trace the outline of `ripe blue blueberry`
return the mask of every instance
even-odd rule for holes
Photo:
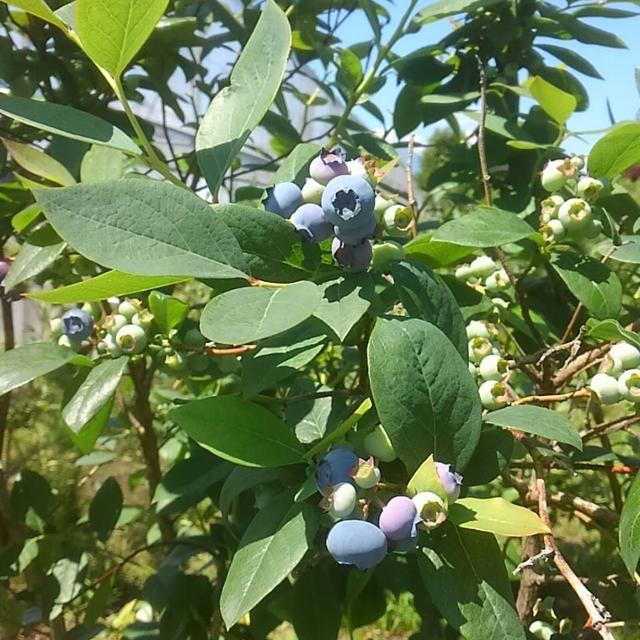
[[[379,520],[379,527],[388,538],[392,540],[399,540],[409,537],[413,529],[417,513],[416,507],[412,500],[406,496],[396,496],[389,501],[382,511]]]
[[[359,245],[366,239],[372,238],[376,227],[376,220],[373,214],[367,217],[360,226],[353,228],[344,228],[337,225],[333,226],[333,232],[340,241],[346,244],[355,245]]]
[[[62,333],[70,339],[79,341],[87,338],[91,335],[93,328],[93,322],[89,314],[82,310],[75,308],[64,313],[61,318],[62,328]]]
[[[301,206],[294,212],[290,219],[296,229],[305,240],[316,243],[320,242],[330,237],[333,232],[333,225],[325,219],[322,208],[316,204],[308,203]]]
[[[322,492],[328,487],[344,482],[353,482],[352,472],[354,472],[358,465],[358,458],[354,453],[346,449],[338,448],[329,452],[318,465],[316,469],[316,482],[319,490]]]
[[[319,156],[312,161],[309,167],[309,174],[311,178],[322,185],[326,185],[335,177],[348,174],[349,170],[344,158],[344,154],[340,148],[336,148],[330,151],[323,148]]]
[[[277,214],[284,218],[288,219],[295,210],[303,204],[302,192],[298,186],[291,182],[277,183],[274,186],[267,188],[267,196],[261,201],[266,210]]]
[[[355,245],[342,243],[338,238],[334,238],[332,245],[332,254],[337,263],[346,271],[355,272],[365,271],[371,262],[372,256],[372,246],[369,240],[364,240],[361,244]]]
[[[381,529],[369,522],[361,520],[345,520],[335,524],[329,532],[326,543],[328,551],[339,564],[354,564],[359,570],[363,571],[377,564],[383,560],[387,552],[387,540]]]
[[[461,475],[455,471],[455,469],[453,465],[440,462],[435,462],[436,469],[446,494],[449,503],[453,502],[458,498],[463,479]]]
[[[359,177],[346,175],[335,178],[328,184],[322,196],[322,207],[327,219],[344,230],[368,227],[370,217],[374,218],[375,196],[373,189],[367,181]]]

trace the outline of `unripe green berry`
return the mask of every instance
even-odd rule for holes
[[[387,241],[373,246],[372,260],[371,264],[372,268],[384,273],[388,272],[390,262],[396,260],[401,260],[406,256],[403,248],[399,243],[392,241]]]
[[[479,388],[479,393],[481,401],[484,407],[491,410],[495,410],[504,407],[507,403],[506,389],[502,383],[491,380],[482,383]]]
[[[584,168],[585,164],[584,159],[580,156],[573,156],[569,158],[569,161],[574,168],[578,171],[582,170]]]
[[[369,460],[364,460],[360,459],[358,466],[353,478],[357,486],[364,489],[368,489],[373,487],[380,481],[380,470],[375,466],[373,458],[372,456]]]
[[[579,197],[591,201],[596,201],[600,192],[604,186],[601,181],[590,177],[582,177],[578,182],[576,189],[576,192]]]
[[[55,341],[59,339],[62,334],[62,323],[61,318],[54,318],[49,323],[51,335],[51,339]]]
[[[459,280],[465,282],[469,280],[472,276],[471,270],[468,264],[464,264],[457,267],[455,271],[455,277]]]
[[[379,194],[376,194],[374,208],[374,214],[378,222],[381,222],[385,211],[393,205],[394,205],[394,199],[383,196]]]
[[[499,381],[508,373],[508,364],[506,360],[497,355],[492,354],[487,356],[480,362],[479,371],[480,376],[485,380],[492,380]]]
[[[430,530],[435,528],[441,524],[446,520],[447,514],[446,507],[441,497],[432,492],[418,492],[412,499],[423,528]]]
[[[489,276],[497,270],[497,266],[494,260],[488,256],[479,256],[470,263],[470,270],[472,275],[480,278]]]
[[[147,309],[141,309],[138,313],[134,314],[131,320],[131,324],[134,324],[141,327],[146,331],[150,330],[153,324],[154,318],[153,314]]]
[[[486,278],[485,285],[486,290],[490,292],[501,291],[507,289],[511,283],[509,279],[508,275],[504,269],[499,269],[499,270],[490,275]]]
[[[585,200],[578,198],[570,198],[561,205],[558,211],[558,218],[568,232],[578,232],[581,230],[586,230],[590,225],[592,218],[591,208]]]
[[[411,210],[407,207],[397,204],[395,204],[385,210],[383,216],[383,220],[386,231],[391,235],[403,235],[407,233],[412,220]]]
[[[635,369],[640,367],[640,351],[634,346],[625,342],[619,342],[612,346],[609,352],[610,356],[614,361],[618,359],[623,369]]]
[[[541,173],[541,182],[542,186],[546,191],[553,192],[560,191],[566,184],[568,177],[562,169],[563,165],[563,160],[557,160],[555,161],[550,161],[544,168]]]
[[[620,359],[612,356],[609,352],[605,357],[601,372],[612,376],[617,378],[622,374],[625,369]]]
[[[488,329],[485,323],[481,321],[475,320],[471,320],[466,327],[466,334],[468,339],[471,340],[475,338],[483,338],[490,339],[490,334]]]
[[[542,227],[541,231],[545,242],[554,242],[562,240],[566,234],[566,230],[563,224],[557,219],[551,219]]]
[[[321,205],[322,195],[325,189],[325,185],[323,185],[311,178],[306,178],[305,183],[301,190],[303,199],[305,203],[309,203]]]
[[[632,402],[635,404],[640,404],[640,369],[629,369],[621,374],[618,380],[618,384],[620,393],[623,398]]]
[[[115,337],[120,329],[128,324],[127,318],[120,314],[115,314],[108,317],[104,325],[105,329]]]
[[[374,430],[365,437],[363,441],[363,446],[367,454],[374,457],[383,462],[390,462],[396,459],[397,455],[387,434],[382,425],[377,425]]]
[[[139,301],[135,300],[124,300],[119,304],[118,309],[118,313],[125,317],[129,323],[132,319],[138,311],[140,307]]]
[[[558,210],[560,206],[564,203],[564,199],[558,195],[551,195],[541,201],[541,216],[548,215],[549,219],[557,218]]]
[[[107,353],[112,357],[116,358],[121,356],[124,353],[120,347],[111,333],[107,333],[102,341]]]
[[[147,345],[147,337],[143,328],[137,325],[129,324],[121,328],[116,335],[116,342],[125,354],[129,355],[142,353]]]
[[[469,341],[468,346],[468,356],[470,361],[479,364],[482,360],[484,358],[492,353],[492,347],[491,343],[487,338],[477,337]]]
[[[599,399],[601,403],[606,405],[616,403],[620,399],[620,395],[618,381],[611,376],[603,373],[597,373],[591,380],[589,385],[591,389]]]
[[[357,494],[354,486],[349,482],[343,482],[334,486],[331,493],[328,497],[329,505],[329,514],[337,518],[345,518],[352,514],[355,507]]]

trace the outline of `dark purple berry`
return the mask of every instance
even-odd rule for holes
[[[332,245],[332,254],[337,263],[346,271],[355,272],[365,271],[368,267],[372,258],[372,246],[369,240],[364,240],[361,244],[353,245],[343,243],[338,238],[334,238]]]
[[[329,532],[326,543],[328,551],[338,563],[355,565],[361,572],[377,564],[383,560],[387,552],[387,541],[383,532],[372,523],[361,520],[345,520],[335,524]]]
[[[319,156],[312,161],[309,167],[309,173],[310,177],[319,183],[325,185],[335,177],[348,174],[349,170],[345,162],[344,154],[340,148],[336,148],[331,151],[323,148]]]
[[[91,335],[93,328],[93,322],[91,316],[81,309],[75,308],[64,313],[61,318],[62,328],[62,333],[70,339],[79,341],[87,338]]]
[[[414,523],[417,513],[416,507],[412,500],[406,496],[396,496],[389,501],[380,514],[379,523],[380,528],[389,539],[394,540],[400,540],[409,536],[414,528]]]
[[[295,184],[291,182],[279,183],[271,187],[267,188],[267,195],[262,201],[266,210],[277,214],[284,218],[288,219],[295,210],[303,204],[303,201],[301,189]]]
[[[304,204],[295,211],[290,219],[296,229],[305,240],[316,243],[320,242],[330,237],[333,233],[333,226],[325,218],[321,207],[315,204]]]

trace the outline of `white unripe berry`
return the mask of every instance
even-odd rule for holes
[[[590,177],[583,177],[579,179],[576,189],[576,192],[579,197],[587,200],[594,201],[597,199],[600,192],[604,186],[601,181]]]
[[[623,398],[636,404],[640,404],[640,369],[629,369],[621,374],[618,380],[618,385],[620,393]]]
[[[592,390],[600,400],[602,404],[614,404],[620,399],[620,395],[618,381],[613,377],[607,374],[597,373],[591,380],[589,385]]]
[[[508,364],[506,360],[497,355],[492,354],[487,356],[480,362],[479,369],[480,376],[485,380],[490,380],[499,381],[505,376],[508,371]]]
[[[478,337],[469,341],[468,346],[468,356],[470,361],[479,364],[482,360],[484,358],[492,353],[493,348],[490,341],[486,338]]]
[[[471,340],[478,337],[483,338],[490,339],[490,334],[486,325],[484,322],[476,320],[471,320],[466,327],[466,334],[468,339]]]
[[[333,516],[339,518],[346,518],[352,513],[355,507],[357,494],[354,486],[349,482],[343,482],[334,486],[329,498],[329,513]]]
[[[585,200],[578,198],[570,198],[561,205],[558,211],[558,218],[567,231],[576,232],[587,228],[590,224],[592,217],[591,208]]]
[[[620,342],[612,346],[609,352],[610,357],[615,361],[617,360],[620,362],[622,369],[634,369],[640,367],[640,351],[634,346],[625,342]]]
[[[472,274],[469,265],[464,264],[457,267],[455,271],[455,277],[459,280],[465,282],[471,278]]]
[[[499,409],[503,407],[507,404],[506,389],[502,383],[491,380],[482,383],[479,388],[479,393],[481,401],[484,407],[491,410]]]
[[[470,268],[471,274],[480,278],[489,276],[498,268],[494,260],[488,256],[479,256],[470,263]]]

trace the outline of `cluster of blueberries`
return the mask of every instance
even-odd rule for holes
[[[503,407],[508,403],[507,390],[505,383],[509,375],[509,362],[503,357],[496,339],[497,331],[494,326],[479,320],[471,320],[466,327],[468,342],[469,371],[477,378],[479,385],[479,393],[482,404],[486,409],[495,410]]]
[[[590,381],[589,386],[599,399],[602,404],[614,404],[621,400],[626,400],[636,404],[640,404],[640,351],[634,345],[624,342],[619,342],[612,346],[603,363],[601,372],[595,374]]]
[[[318,243],[333,236],[332,254],[337,263],[345,270],[354,272],[367,270],[372,258],[372,246],[370,240],[373,236],[377,222],[374,212],[376,197],[366,167],[360,158],[347,162],[341,149],[337,148],[330,151],[325,149],[309,165],[309,175],[302,189],[292,182],[279,183],[267,189],[267,194],[262,203],[266,210],[277,214],[290,221],[306,241]]]
[[[575,240],[585,239],[590,240],[595,239],[602,230],[602,222],[595,215],[591,205],[596,201],[605,186],[602,181],[580,174],[580,170],[584,167],[584,160],[578,156],[549,161],[541,172],[541,182],[544,189],[552,194],[541,202],[540,216],[541,232],[546,242],[556,242],[568,238]]]
[[[450,464],[436,462],[435,466],[447,500],[430,491],[419,492],[411,498],[405,495],[394,496],[384,506],[374,492],[381,475],[372,457],[365,461],[346,448],[336,448],[328,453],[316,467],[316,484],[324,497],[321,504],[336,521],[329,531],[326,542],[328,551],[339,564],[355,565],[359,570],[365,570],[381,562],[389,551],[410,551],[416,546],[418,538],[418,528],[433,529],[446,520],[446,507],[458,498],[463,479]],[[372,500],[383,506],[369,521],[369,506]]]

